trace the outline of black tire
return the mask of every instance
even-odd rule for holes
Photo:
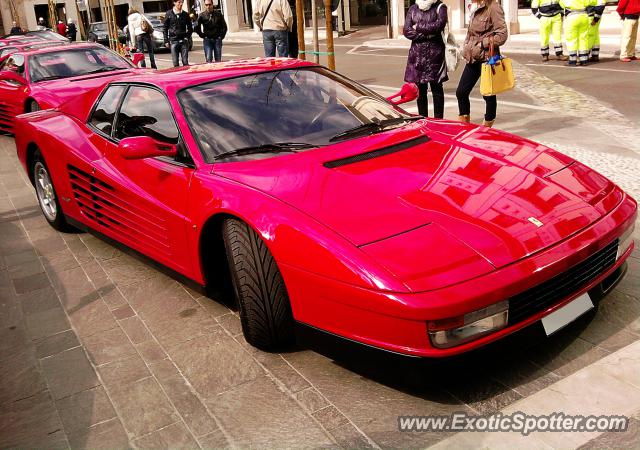
[[[58,231],[65,232],[72,232],[77,229],[67,223],[59,203],[58,197],[53,186],[47,165],[40,151],[36,150],[33,159],[33,165],[31,168],[38,203],[45,218],[50,225]],[[49,184],[49,197],[42,193],[48,189],[41,184],[39,185],[41,177],[46,174]],[[45,203],[44,197],[47,197],[48,205]]]
[[[272,350],[289,345],[294,340],[294,323],[289,300],[284,282],[276,263],[260,236],[246,224],[236,219],[226,219],[223,226],[223,237],[236,298],[239,308],[242,327],[245,338],[251,345],[264,350]]]
[[[40,111],[41,109],[40,105],[38,104],[36,100],[32,99],[29,99],[25,107],[25,112],[31,112]]]

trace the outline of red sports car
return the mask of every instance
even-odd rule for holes
[[[625,262],[634,246],[631,236],[637,213],[637,203],[612,182],[578,162],[544,146],[504,132],[468,124],[412,116],[361,85],[315,64],[289,59],[262,59],[186,67],[115,79],[57,109],[21,115],[15,125],[18,156],[33,183],[45,218],[59,231],[71,226],[90,230],[141,253],[200,286],[216,290],[232,280],[247,341],[262,349],[274,348],[293,340],[295,322],[367,345],[407,355],[433,357],[447,356],[476,348],[541,320],[549,335],[592,307],[625,275]]]
[[[36,40],[38,41],[29,41],[24,42],[24,41],[13,42],[7,46],[0,47],[0,62],[7,58],[10,55],[17,52],[24,52],[44,48],[56,46],[61,46],[60,42],[48,41]]]
[[[32,50],[16,52],[0,62],[0,131],[13,132],[14,117],[21,113],[56,107],[68,99],[82,94],[87,91],[105,83],[104,77],[119,75],[136,69],[133,64],[121,56],[98,44],[63,45]]]

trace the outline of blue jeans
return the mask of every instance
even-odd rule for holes
[[[276,49],[277,47],[278,57],[288,57],[288,34],[287,30],[263,30],[263,44],[266,57],[276,57]]]
[[[144,33],[143,34],[136,36],[136,44],[138,51],[144,55],[145,47],[146,46],[149,56],[151,68],[155,69],[157,68],[154,55],[153,43],[152,43],[150,34]],[[140,64],[140,67],[147,67],[144,58],[143,58]]]
[[[170,42],[171,54],[174,68],[179,66],[179,54],[182,61],[182,66],[188,66],[188,53],[189,43],[187,38],[183,38],[185,39]]]
[[[221,61],[222,53],[222,38],[203,38],[203,44],[206,62],[211,62],[215,59],[216,63],[217,62]]]

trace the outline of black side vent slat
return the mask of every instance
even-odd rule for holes
[[[431,139],[427,136],[421,136],[416,138],[391,146],[378,149],[352,156],[323,163],[324,167],[329,168],[334,168],[360,162],[367,160],[376,158],[397,152],[402,151],[420,144],[426,143]]]
[[[509,299],[509,313],[508,324],[511,325],[519,322],[556,304],[573,293],[579,291],[615,264],[618,243],[617,239],[604,248],[562,273],[526,291],[514,296]]]

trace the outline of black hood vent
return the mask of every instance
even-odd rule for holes
[[[394,145],[370,151],[356,155],[323,163],[323,166],[330,169],[364,161],[376,158],[394,153],[408,149],[431,140],[428,136],[421,136],[416,138]]]

